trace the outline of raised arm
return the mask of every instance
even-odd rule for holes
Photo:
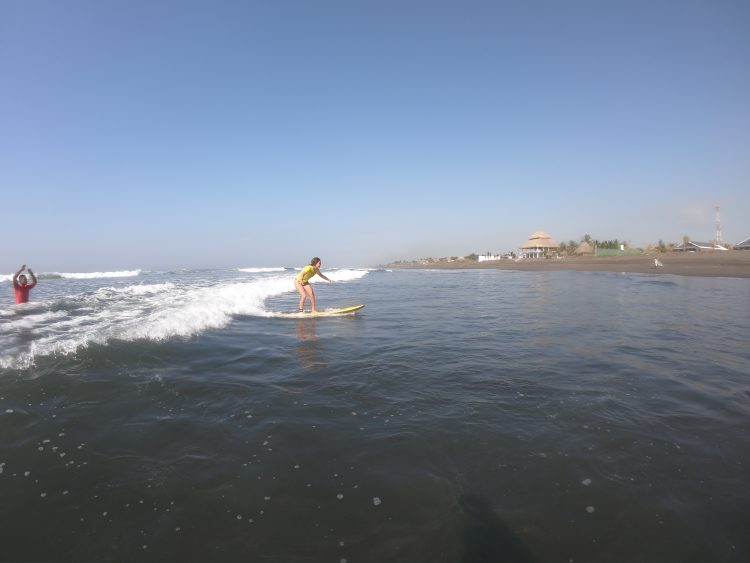
[[[31,277],[32,281],[32,282],[30,285],[31,288],[35,287],[35,286],[37,283],[37,279],[35,275],[31,269],[29,267],[27,270]]]
[[[18,284],[17,279],[20,274],[26,269],[26,265],[25,264],[20,267],[20,268],[13,276],[12,281],[14,286]]]

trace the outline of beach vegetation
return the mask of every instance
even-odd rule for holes
[[[604,240],[602,241],[598,240],[594,240],[592,243],[593,246],[604,249],[620,249],[621,244],[626,246],[624,247],[628,247],[628,245],[625,241],[621,241],[617,239],[613,239],[611,240]]]

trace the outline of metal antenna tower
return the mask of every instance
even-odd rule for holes
[[[722,243],[722,236],[720,216],[720,206],[716,204],[715,209],[715,214],[716,228],[715,241],[718,245]]]

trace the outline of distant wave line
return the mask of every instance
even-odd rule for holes
[[[80,273],[54,272],[40,274],[40,278],[53,278],[76,279],[87,279],[110,278],[133,277],[140,275],[143,270],[137,269],[139,270],[117,271]]]
[[[238,271],[249,273],[256,273],[277,272],[281,272],[286,270],[286,268],[280,267],[257,267],[253,268],[237,268]]]

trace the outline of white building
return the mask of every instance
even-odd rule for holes
[[[487,254],[485,255],[479,255],[478,258],[478,262],[490,261],[494,261],[501,260],[502,256],[501,255]]]

